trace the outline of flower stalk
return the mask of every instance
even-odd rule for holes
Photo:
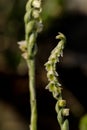
[[[29,87],[30,99],[31,115],[31,119],[29,129],[32,130],[37,130],[37,107],[36,98],[35,81],[35,58],[37,51],[37,49],[36,40],[39,32],[41,32],[43,27],[42,22],[40,15],[42,10],[41,5],[41,0],[28,0],[26,6],[26,12],[24,17],[25,27],[25,41],[18,42],[19,46],[20,50],[21,48],[23,58],[27,61],[28,68],[29,82]]]

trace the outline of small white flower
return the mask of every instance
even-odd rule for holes
[[[40,8],[41,4],[41,0],[34,0],[32,4],[34,6],[32,7],[39,8]]]
[[[53,71],[51,69],[49,72],[48,70],[47,76],[49,81],[57,81],[57,78],[55,76]]]
[[[49,78],[50,75],[52,75],[54,76],[54,73],[51,69],[50,72],[49,70],[47,74]]]
[[[42,31],[43,27],[43,24],[41,22],[37,22],[36,24],[37,28],[37,31],[38,33]]]
[[[25,59],[27,59],[28,55],[27,52],[23,52],[25,53],[22,53],[22,57]]]
[[[63,35],[60,31],[59,33],[56,37],[56,39],[64,39],[65,41],[66,37],[64,35],[64,33]]]
[[[59,76],[57,72],[55,70],[54,72],[55,76]]]
[[[39,18],[40,14],[40,11],[35,9],[34,11],[33,9],[33,17],[35,18]]]
[[[61,51],[61,57],[63,57],[63,51]]]
[[[19,47],[21,50],[21,51],[25,52],[27,48],[27,46],[26,41],[21,41],[19,42],[18,43]]]
[[[69,110],[70,109],[66,108],[65,109],[64,108],[62,112],[64,116],[69,116]]]
[[[53,63],[57,63],[58,60],[56,55],[55,54],[54,52],[49,58],[49,61],[50,59]]]
[[[26,45],[26,41],[24,40],[20,41],[19,40],[18,45]]]
[[[52,68],[52,63],[53,62],[49,61],[44,64],[46,68],[47,71],[50,71]]]

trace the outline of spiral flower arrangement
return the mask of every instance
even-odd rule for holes
[[[46,69],[47,73],[47,77],[49,82],[47,86],[46,85],[46,89],[47,89],[51,92],[52,92],[53,97],[57,100],[57,102],[55,106],[55,107],[57,114],[57,119],[59,123],[61,130],[69,130],[69,126],[68,119],[65,118],[69,115],[69,110],[70,109],[66,108],[66,99],[65,101],[62,97],[62,90],[61,85],[58,80],[58,73],[56,71],[56,63],[60,61],[59,60],[60,56],[63,56],[63,53],[64,45],[66,41],[66,40],[65,36],[61,33],[58,34],[60,35],[55,36],[57,37],[55,38],[60,40],[58,44],[52,51],[50,56],[48,60],[45,64]]]
[[[35,57],[37,50],[36,40],[39,32],[41,32],[43,28],[42,20],[40,15],[42,10],[41,5],[41,0],[28,0],[28,1],[26,5],[26,12],[24,17],[25,25],[25,39],[27,40],[18,42],[19,46],[20,50],[21,48],[22,54],[22,56],[25,57],[23,58],[27,60],[28,59],[33,59]]]
[[[41,5],[41,0],[28,0],[27,4],[26,5],[26,13],[24,17],[25,25],[25,31],[26,35],[25,33],[26,37],[27,46],[28,52],[28,58],[31,59],[36,55],[37,50],[36,39],[38,35],[39,32],[41,32],[43,27],[42,22],[40,15],[42,10]]]
[[[32,130],[37,130],[37,108],[36,99],[35,82],[35,56],[37,52],[37,48],[36,41],[38,34],[38,33],[42,31],[43,26],[40,14],[41,14],[42,9],[41,6],[41,0],[28,0],[26,6],[26,12],[24,17],[25,27],[25,41],[22,41],[18,42],[20,48],[22,52],[22,55],[26,61],[28,66],[29,82],[30,101],[31,111],[31,119],[29,129]],[[59,124],[61,128],[61,130],[69,130],[69,124],[67,119],[66,118],[69,114],[69,110],[70,109],[66,108],[66,99],[65,101],[62,97],[62,90],[61,85],[58,80],[58,74],[56,71],[56,64],[59,60],[59,57],[62,56],[63,56],[63,52],[64,46],[66,40],[65,36],[61,33],[59,33],[59,35],[55,37],[60,40],[58,44],[51,53],[51,55],[48,60],[48,61],[45,65],[47,71],[47,75],[49,83],[46,88],[47,89],[51,92],[52,92],[53,96],[57,101],[55,108],[57,113],[57,117]]]
[[[25,41],[18,42],[19,46],[19,48],[20,48],[22,52],[22,57],[23,55],[24,59],[26,59],[28,67],[29,79],[29,86],[30,98],[31,114],[31,120],[29,128],[31,130],[37,130],[37,108],[36,99],[35,82],[35,56],[37,52],[37,49],[36,40],[39,32],[41,32],[43,27],[41,17],[40,15],[42,10],[41,5],[41,0],[28,0],[26,6],[26,12],[24,17],[25,27]]]

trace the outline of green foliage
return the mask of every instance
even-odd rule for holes
[[[61,17],[64,12],[64,0],[50,0],[52,1],[48,0],[45,0],[43,3],[42,19],[43,19],[44,26],[44,30],[49,28],[49,27],[53,26],[53,21],[56,19]]]
[[[85,114],[80,120],[79,125],[79,129],[82,130],[87,130],[87,114]]]

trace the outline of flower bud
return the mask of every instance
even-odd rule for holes
[[[45,63],[46,69],[48,71],[50,71],[52,68],[52,63],[53,62],[49,61]]]
[[[58,102],[59,107],[65,107],[66,105],[66,100],[60,99]]]
[[[41,6],[41,0],[34,0],[32,4],[32,6],[36,8],[40,8]]]
[[[56,81],[57,79],[55,76],[53,71],[51,69],[49,72],[48,70],[47,76],[49,81]]]
[[[63,115],[65,116],[69,116],[69,109],[68,108],[64,108],[62,112]]]
[[[37,30],[38,33],[42,31],[43,27],[43,24],[41,22],[37,22],[36,24]]]
[[[22,57],[25,59],[27,59],[28,55],[26,51],[25,53],[22,53]]]
[[[69,130],[69,123],[67,119],[66,119],[63,124],[62,126],[62,130]]]
[[[32,14],[34,18],[39,18],[40,14],[40,11],[35,9],[36,10],[33,10]]]
[[[19,47],[21,51],[25,52],[27,48],[27,44],[26,41],[22,41],[18,42]]]
[[[26,34],[30,34],[33,30],[34,28],[35,22],[36,21],[32,20],[27,24],[26,29]]]

